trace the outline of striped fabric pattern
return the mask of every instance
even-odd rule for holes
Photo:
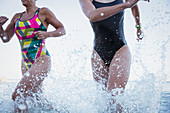
[[[38,40],[36,35],[34,35],[34,32],[39,31],[47,31],[45,27],[41,22],[38,16],[39,9],[37,9],[37,10],[33,17],[30,19],[26,21],[22,21],[19,19],[23,16],[22,15],[19,17],[16,23],[15,28],[15,32],[18,38],[20,43],[21,49],[22,54],[23,62],[25,65],[27,69],[29,69],[33,63],[34,63],[36,59],[42,55],[48,55],[49,57],[49,54],[45,46],[45,39]]]

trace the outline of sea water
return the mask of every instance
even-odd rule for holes
[[[106,113],[110,97],[110,94],[102,90],[98,84],[93,80],[91,66],[90,58],[93,46],[93,35],[88,34],[93,32],[82,28],[67,27],[67,35],[56,41],[53,40],[47,41],[47,47],[51,55],[52,59],[52,69],[50,74],[45,80],[43,84],[44,94],[39,96],[41,97],[41,101],[37,101],[28,97],[27,101],[30,113],[100,113]],[[132,32],[129,28],[133,28],[130,24],[131,19],[127,18],[125,25],[125,32],[126,38],[131,50],[132,56],[132,63],[130,77],[127,85],[125,91],[124,95],[119,95],[114,97],[118,103],[122,103],[124,109],[124,113],[170,113],[170,91],[169,87],[170,83],[166,80],[169,75],[167,73],[168,67],[168,60],[170,51],[170,37],[169,32],[163,28],[169,28],[169,11],[164,8],[169,7],[169,4],[160,4],[160,1],[156,0],[150,3],[154,3],[154,5],[147,6],[152,10],[145,9],[141,9],[141,14],[147,14],[145,15],[141,15],[143,23],[142,26],[144,34],[144,39],[138,43],[134,41],[136,37],[132,36],[132,34],[135,34],[135,27]],[[9,113],[13,112],[13,108],[14,104],[11,98],[11,96],[16,86],[20,79],[12,80],[6,79],[8,80],[0,80],[0,113]],[[55,110],[49,110],[51,105]],[[141,6],[147,4],[141,4]],[[116,91],[120,91],[117,88]],[[115,105],[112,106],[114,109]]]

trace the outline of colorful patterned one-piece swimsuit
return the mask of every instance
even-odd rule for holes
[[[46,55],[50,56],[45,46],[45,39],[38,40],[36,34],[35,36],[34,32],[39,31],[47,31],[45,27],[40,20],[38,16],[39,8],[38,8],[33,17],[30,19],[26,21],[22,21],[19,19],[23,16],[22,15],[19,17],[16,23],[15,28],[15,32],[19,40],[21,46],[21,50],[22,54],[23,62],[27,69],[29,69],[33,63],[34,63],[36,59],[42,55]]]

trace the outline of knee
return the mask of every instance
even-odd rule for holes
[[[17,97],[19,97],[19,96],[15,90],[12,95],[12,99],[15,103]]]
[[[12,95],[12,100],[15,101],[16,97],[16,93],[14,92]]]

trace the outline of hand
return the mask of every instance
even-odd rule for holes
[[[142,33],[141,29],[137,29],[137,37],[139,38],[135,39],[138,41],[143,39],[143,31]]]
[[[38,31],[33,33],[37,36],[37,39],[41,40],[42,39],[46,39],[48,37],[48,33],[44,31]]]
[[[8,19],[8,18],[4,16],[0,16],[0,24],[1,26],[6,23],[6,22]]]
[[[131,8],[132,7],[139,1],[146,1],[150,2],[150,0],[127,0],[126,5],[127,8]]]

